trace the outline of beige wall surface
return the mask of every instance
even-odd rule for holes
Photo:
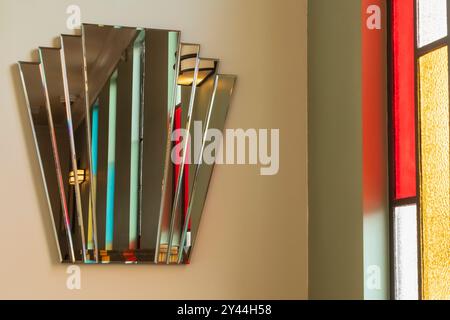
[[[0,191],[0,298],[37,298],[76,299],[109,298],[163,299],[272,298],[307,299],[307,133],[306,0],[180,0],[74,1],[46,0],[34,1],[0,0],[0,159],[2,178]],[[227,128],[280,128],[280,172],[274,177],[261,177],[256,166],[219,166],[214,172],[196,248],[190,266],[82,266],[82,290],[71,291],[66,288],[66,266],[56,263],[57,256],[38,165],[26,112],[26,108],[15,61],[28,60],[35,56],[32,48],[51,45],[58,33],[71,33],[66,28],[66,9],[71,3],[81,6],[83,22],[177,29],[182,30],[182,41],[202,43],[202,56],[222,58],[221,72],[238,74],[238,82],[227,122]]]

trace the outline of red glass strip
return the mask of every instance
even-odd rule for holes
[[[174,121],[174,134],[175,152],[176,158],[174,159],[176,162],[174,166],[174,183],[175,187],[177,185],[180,171],[181,155],[180,157],[181,147],[181,136],[179,132],[181,128],[181,113],[182,111],[181,106],[177,106],[175,110]]]
[[[415,111],[415,66],[414,50],[415,46],[414,33],[414,0],[392,0],[392,33],[393,55],[393,111],[395,178],[395,198],[398,200],[416,196],[416,156]]]
[[[182,199],[183,203],[182,207],[184,215],[184,219],[186,218],[189,202],[189,164],[185,163],[183,172],[184,196]],[[176,148],[176,153],[177,158],[175,159],[177,162],[174,167],[174,184],[177,185],[181,168],[181,158],[180,153],[182,145],[182,136],[177,132],[174,137]],[[174,126],[174,130],[177,130],[181,129],[182,110],[181,105],[176,107],[175,111]],[[190,145],[188,141],[186,153],[188,156],[190,153]],[[191,219],[188,226],[188,232],[191,228]]]
[[[186,163],[184,167],[184,207],[183,205],[184,211],[184,220],[186,219],[189,203],[189,167],[189,163]],[[188,143],[186,153],[188,155],[190,155],[191,150],[190,141],[188,141]],[[189,232],[191,229],[191,220],[189,220],[188,229]]]

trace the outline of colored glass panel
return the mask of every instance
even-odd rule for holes
[[[393,236],[394,244],[394,261],[395,283],[395,296],[396,300],[417,300],[419,291],[418,286],[418,264],[417,219],[417,210],[416,205],[397,207],[394,212],[394,232]]]
[[[449,118],[448,57],[448,48],[444,47],[427,54],[419,59],[420,85],[419,89],[420,101],[420,139],[421,157],[420,180],[421,195],[420,199],[421,211],[422,273],[422,291],[424,299],[450,299],[450,181]]]
[[[421,47],[443,38],[447,35],[447,0],[417,0],[418,29],[418,46]]]
[[[180,105],[176,107],[174,117],[174,144],[175,142],[174,151],[175,156],[174,159],[175,164],[174,167],[174,185],[177,185],[180,173],[180,167],[181,167],[180,163],[182,162],[181,158],[182,144],[182,138],[180,130],[182,129],[181,126],[182,110],[181,105]]]
[[[414,40],[414,0],[393,0],[392,5],[393,39],[393,81],[394,85],[393,106],[393,112],[395,172],[395,198],[400,199],[416,197],[416,163],[415,118],[415,105]]]
[[[142,77],[142,72],[141,68],[142,62],[142,55],[144,46],[145,32],[141,31],[133,46],[133,68],[132,97],[131,152],[130,183],[130,212],[129,235],[129,249],[138,249],[138,224],[139,190],[139,173],[140,151],[140,143],[141,99]]]
[[[116,130],[117,93],[117,70],[111,78],[109,92],[109,114],[108,137],[108,158],[107,181],[106,208],[106,236],[105,240],[106,246],[106,250],[113,250],[114,226],[114,207],[115,185],[115,164]]]
[[[89,203],[92,204],[93,197],[95,199],[96,184],[97,180],[98,156],[98,136],[99,114],[99,105],[97,100],[93,107],[92,114],[92,137],[91,142],[92,168],[92,175],[91,179],[92,189],[93,195],[89,199]],[[93,214],[92,205],[89,205],[88,231],[88,249],[93,251],[95,244],[94,237]]]

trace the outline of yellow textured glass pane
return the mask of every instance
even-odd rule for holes
[[[420,80],[420,143],[421,147],[420,155],[421,227],[422,261],[422,293],[424,299],[450,299],[450,185],[449,116],[448,59],[447,46],[434,51],[420,58],[419,64]]]

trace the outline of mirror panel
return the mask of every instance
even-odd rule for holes
[[[168,237],[170,208],[172,196],[172,184],[168,182],[172,177],[173,173],[171,168],[169,155],[170,149],[170,138],[173,122],[173,113],[175,102],[175,87],[178,70],[178,59],[177,54],[180,44],[180,32],[162,30],[146,29],[145,54],[145,77],[143,91],[144,96],[142,122],[142,145],[141,162],[142,166],[141,185],[141,222],[140,247],[153,253],[152,261],[156,263],[159,261],[159,239],[164,239]]]
[[[29,117],[37,152],[46,194],[55,234],[57,241],[60,261],[65,262],[75,262],[75,256],[72,239],[70,222],[69,215],[67,208],[66,197],[63,191],[64,184],[54,151],[55,143],[52,124],[47,102],[45,91],[41,66],[39,63],[35,63],[19,62],[19,67],[28,110]]]
[[[205,155],[214,160],[218,156],[213,149],[221,147],[223,141],[216,141],[212,131],[214,128],[223,132],[234,86],[236,81],[236,77],[231,75],[217,75],[214,79],[214,87],[203,130],[204,134],[201,150],[199,154],[202,160],[196,169],[194,179],[190,191],[188,207],[185,220],[184,219],[182,238],[180,243],[184,245],[179,252],[178,261],[188,263],[190,258],[191,252],[196,240],[200,224],[200,222],[214,166],[214,162],[204,161]]]
[[[74,182],[79,187],[83,226],[83,230],[85,238],[86,263],[92,263],[98,261],[96,246],[95,221],[91,208],[91,167],[87,142],[88,139],[87,132],[88,119],[86,115],[84,88],[83,55],[82,40],[81,36],[61,35],[60,39],[61,45],[61,61],[64,90],[65,103],[67,111],[67,121],[69,128],[71,147],[77,168],[77,174],[72,174]]]
[[[175,129],[185,129],[184,133],[177,134],[174,140],[176,144],[173,151],[180,155],[177,161],[181,161],[180,165],[175,164],[175,168],[176,172],[182,172],[178,175],[182,177],[174,198],[173,209],[174,225],[172,233],[171,251],[177,252],[177,256],[167,263],[178,263],[178,255],[183,224],[185,223],[189,199],[194,179],[202,143],[203,127],[212,97],[214,86],[214,77],[210,77],[216,73],[218,64],[218,60],[201,58],[199,61],[195,90],[192,90],[192,98],[189,102],[192,106],[189,113],[182,109],[183,103],[178,106],[175,113]],[[192,85],[194,83],[192,79],[189,83]],[[186,94],[185,99],[190,98]],[[199,79],[200,74],[203,78]]]
[[[189,139],[187,133],[191,124],[192,112],[194,104],[197,80],[200,60],[199,56],[200,46],[195,44],[182,44],[180,50],[180,72],[177,79],[176,92],[175,98],[174,123],[172,135],[172,146],[171,157],[173,172],[173,197],[170,204],[171,206],[169,235],[169,239],[160,239],[160,245],[163,249],[167,246],[165,259],[165,263],[176,263],[178,254],[183,215],[182,208],[177,205],[181,200],[185,180],[184,178],[187,155],[187,151],[189,147]]]
[[[74,147],[74,141],[72,129],[72,124],[68,122],[71,118],[70,104],[66,109],[65,93],[62,74],[61,55],[59,48],[48,48],[40,47],[39,52],[44,78],[44,88],[46,99],[50,113],[49,117],[53,125],[53,138],[56,144],[55,152],[55,157],[62,175],[62,184],[61,188],[64,193],[67,203],[67,208],[71,227],[70,231],[73,243],[76,261],[86,261],[85,242],[81,200],[78,175],[73,174],[78,171]]]
[[[114,262],[109,253],[123,257],[116,252],[125,244],[128,232],[124,234],[120,232],[114,238],[115,230],[121,229],[128,231],[125,221],[127,209],[123,214],[124,219],[118,217],[117,212],[129,203],[125,197],[125,204],[117,207],[120,199],[114,198],[118,194],[125,196],[121,185],[116,189],[116,164],[119,163],[121,169],[127,165],[125,157],[118,157],[120,161],[116,163],[116,139],[123,136],[117,134],[117,125],[121,129],[126,129],[126,118],[131,112],[131,106],[126,105],[126,111],[122,111],[122,107],[129,100],[126,96],[130,93],[127,85],[130,79],[130,47],[138,34],[138,29],[135,28],[82,24],[82,37],[84,68],[85,92],[85,103],[87,122],[88,151],[90,155],[92,171],[91,192],[91,209],[94,222],[93,227],[99,252],[99,261],[104,262]],[[129,174],[129,170],[121,171],[118,177],[119,181],[124,182]],[[130,142],[123,145],[124,150],[130,147]],[[117,121],[118,117],[125,117],[122,121]],[[124,136],[120,143],[126,140],[126,131]]]

